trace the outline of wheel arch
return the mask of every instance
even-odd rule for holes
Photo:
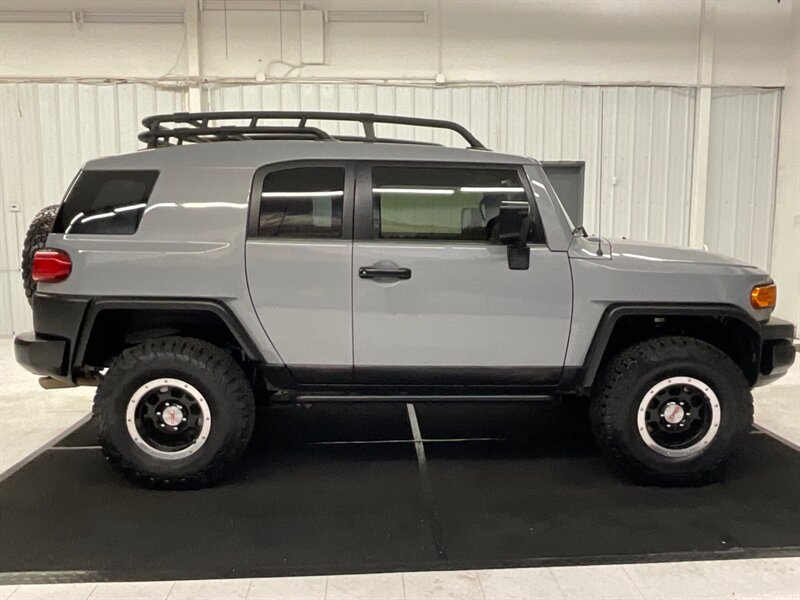
[[[102,366],[125,348],[153,338],[177,335],[199,339],[223,347],[233,347],[241,350],[241,360],[259,362],[261,357],[256,345],[229,307],[219,301],[208,299],[162,299],[138,298],[115,299],[94,299],[88,307],[75,348],[73,364],[77,366]]]
[[[643,340],[661,335],[684,335],[702,340],[716,347],[730,357],[742,371],[749,384],[754,385],[758,377],[761,351],[761,337],[759,323],[738,306],[721,304],[679,305],[645,304],[616,304],[608,307],[602,315],[582,366],[575,370],[571,377],[566,377],[561,389],[591,390],[602,364],[623,348]]]

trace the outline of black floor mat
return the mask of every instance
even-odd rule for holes
[[[189,492],[161,492],[135,488],[110,470],[97,449],[93,423],[88,423],[0,483],[0,583],[115,579],[130,580],[265,576],[711,558],[783,555],[800,551],[800,453],[764,434],[752,434],[721,482],[700,488],[666,489],[633,485],[600,458],[579,412],[538,404],[415,404],[422,437],[425,441],[425,468],[420,468],[404,404],[358,404],[273,407],[259,411],[255,437],[241,465],[217,488]]]

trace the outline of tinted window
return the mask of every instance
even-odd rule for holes
[[[54,233],[107,234],[134,234],[137,229],[158,175],[158,171],[83,171],[78,176],[67,196],[60,210],[53,229]]]
[[[516,170],[508,169],[441,168],[421,167],[375,167],[373,171],[373,197],[376,232],[379,238],[392,239],[489,240],[494,238],[500,203],[505,200],[528,201]]]
[[[258,232],[259,236],[314,238],[337,238],[342,236],[342,220],[345,171],[343,167],[299,167],[270,172],[265,178],[263,183],[260,206]]]

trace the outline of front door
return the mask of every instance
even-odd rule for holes
[[[567,253],[549,251],[535,207],[532,203],[533,224],[529,238],[530,266],[528,270],[510,270],[506,248],[493,239],[501,201],[530,201],[531,193],[518,166],[457,166],[414,164],[378,164],[360,169],[356,194],[356,238],[353,248],[353,344],[355,379],[364,383],[520,385],[556,383],[563,365],[571,317],[571,278]]]

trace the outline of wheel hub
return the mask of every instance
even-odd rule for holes
[[[211,413],[207,402],[198,389],[184,381],[172,378],[164,378],[149,381],[136,390],[128,403],[126,414],[126,422],[128,433],[135,444],[144,451],[152,456],[162,459],[172,460],[184,458],[197,452],[205,443],[209,436],[211,427]]]
[[[650,388],[641,400],[637,414],[637,426],[640,437],[649,448],[661,455],[673,458],[688,457],[700,452],[712,441],[717,434],[721,418],[721,413],[719,401],[713,390],[705,383],[691,377],[672,377],[661,381]]]
[[[682,405],[674,402],[669,402],[666,406],[662,416],[667,423],[673,425],[680,424],[684,419],[686,412]]]
[[[167,404],[161,414],[161,419],[168,427],[177,428],[184,420],[183,412],[180,406],[176,404]]]

